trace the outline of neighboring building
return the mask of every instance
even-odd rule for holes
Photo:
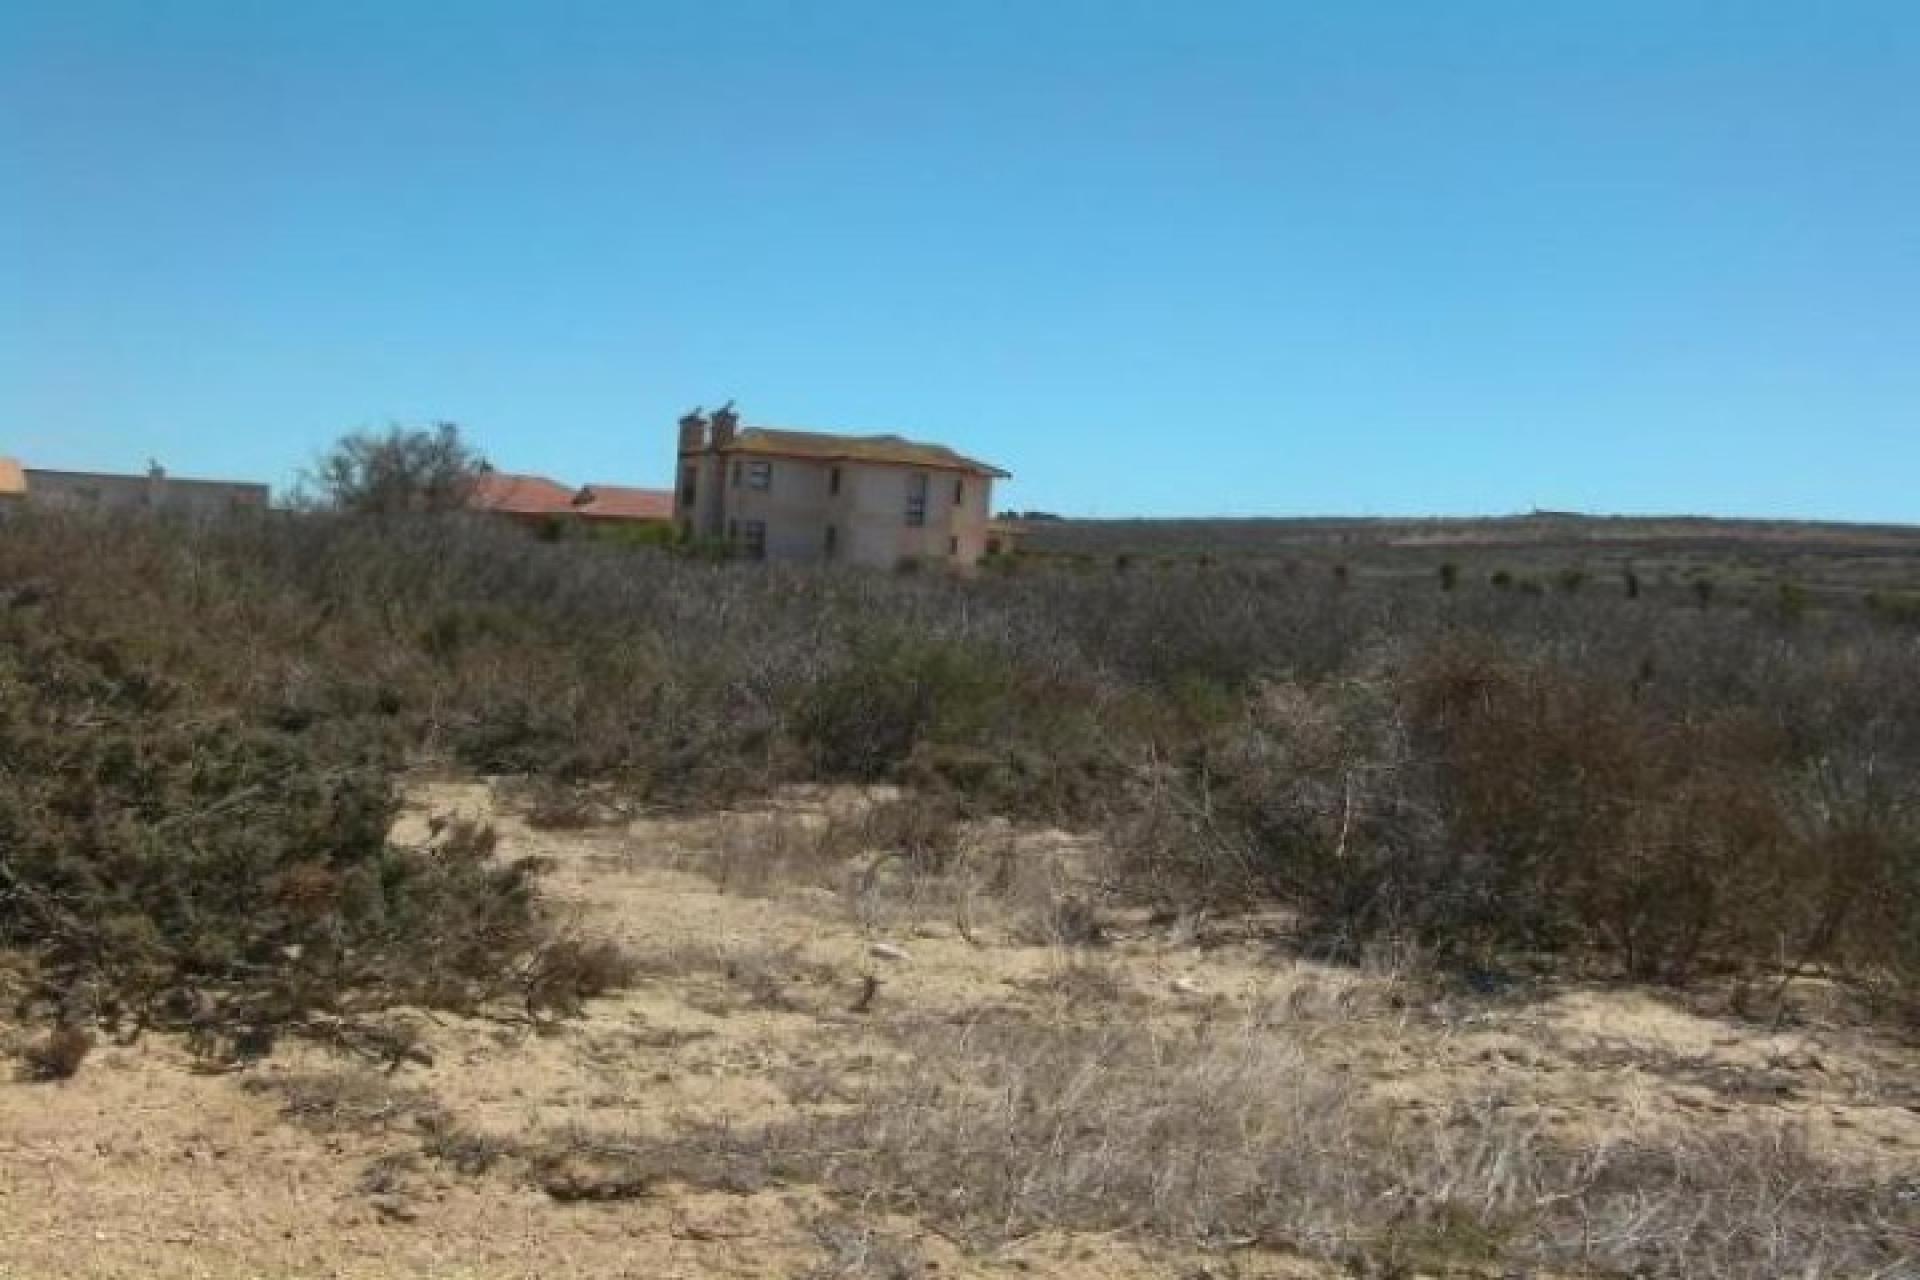
[[[598,484],[571,489],[543,476],[486,471],[476,486],[471,505],[478,510],[496,514],[533,527],[556,529],[577,521],[595,527],[632,526],[670,528],[673,520],[673,495],[671,491]]]
[[[26,483],[24,469],[18,461],[10,458],[0,457],[0,511],[23,505],[26,499]]]
[[[582,488],[573,498],[574,509],[582,519],[592,522],[671,526],[674,518],[674,496],[672,491],[597,484],[592,484]]]
[[[908,563],[972,568],[987,551],[992,482],[1010,473],[937,445],[917,443],[895,435],[855,436],[741,426],[730,406],[706,417],[695,411],[679,423],[677,512],[680,528],[688,536],[724,541],[748,559],[830,560],[889,568]]]
[[[1010,556],[1018,550],[1019,541],[1025,532],[1020,525],[1004,518],[991,520],[987,527],[985,551],[989,556]]]
[[[546,477],[487,470],[475,485],[470,504],[474,509],[497,515],[531,526],[544,526],[573,515],[573,491]]]
[[[37,508],[97,510],[149,510],[205,516],[220,515],[243,510],[264,510],[269,504],[269,487],[263,484],[171,477],[156,463],[144,474],[99,473],[20,468],[16,462],[11,468],[20,475],[14,498]],[[0,493],[9,489],[7,467],[0,463]]]

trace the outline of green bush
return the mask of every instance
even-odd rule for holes
[[[988,655],[939,641],[895,632],[857,638],[834,663],[798,690],[787,726],[813,777],[873,781],[889,777],[908,763],[924,740],[963,744],[983,739],[990,725],[1007,716],[1010,673]]]
[[[469,1009],[513,989],[524,958],[547,943],[530,865],[496,860],[488,832],[455,828],[429,849],[395,848],[386,837],[396,811],[391,765],[378,738],[353,728],[292,732],[196,703],[181,684],[150,674],[110,643],[66,630],[37,608],[0,611],[0,949],[33,957],[28,1005],[64,1027],[98,1022],[117,1032],[160,1026],[186,1029],[208,1053],[263,1052],[284,1031],[334,1027],[395,1003]]]

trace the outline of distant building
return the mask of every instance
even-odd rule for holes
[[[1018,549],[1019,540],[1024,534],[1023,528],[1015,522],[1002,518],[990,520],[986,530],[985,553],[990,556],[1004,556],[1014,554]]]
[[[673,520],[673,495],[671,491],[592,483],[575,490],[543,476],[488,471],[481,476],[470,503],[474,509],[494,514],[534,527],[557,528],[576,522],[593,527],[629,526],[670,528]]]
[[[468,504],[474,509],[503,517],[519,523],[538,526],[572,516],[574,491],[546,477],[488,470],[479,478]]]
[[[673,491],[598,484],[584,486],[573,498],[573,507],[581,519],[591,522],[658,525],[671,525],[674,518],[674,497]]]
[[[1010,473],[939,445],[914,442],[895,435],[858,436],[742,426],[730,406],[709,416],[691,413],[679,422],[677,517],[682,532],[690,536],[723,541],[747,558],[794,561],[832,561],[888,567],[911,563],[972,568],[987,551],[992,482]]]
[[[143,474],[77,472],[24,467],[12,459],[0,459],[0,501],[49,509],[88,510],[145,510],[207,516],[243,510],[265,510],[271,493],[265,484],[173,477],[155,463]]]
[[[0,457],[0,510],[24,504],[26,497],[26,481],[24,469],[18,461],[12,458]]]

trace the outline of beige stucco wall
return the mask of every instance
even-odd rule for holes
[[[918,471],[911,467],[864,464],[851,469],[845,521],[852,530],[858,563],[892,566],[906,558],[971,567],[984,552],[985,530],[990,503],[990,477],[940,470]],[[925,526],[908,526],[905,517],[910,481],[915,473],[928,476]],[[959,499],[956,503],[955,484],[959,485]]]
[[[719,517],[715,533],[742,545],[747,521],[765,523],[767,560],[806,561],[826,559],[826,528],[837,529],[835,561],[892,569],[905,559],[969,568],[983,555],[990,506],[991,478],[973,474],[892,464],[823,461],[747,455],[721,459],[725,466],[702,471],[698,507],[707,518]],[[905,523],[910,476],[927,475],[926,523],[918,528]],[[770,483],[764,491],[750,485],[751,466],[758,461],[770,466]],[[831,475],[837,466],[842,476],[838,494],[832,492]],[[741,475],[738,483],[733,479],[736,462]],[[706,509],[710,497],[718,510]]]
[[[264,509],[268,504],[268,487],[260,484],[186,479],[161,476],[71,472],[27,469],[27,499],[34,506],[108,510],[150,509],[211,516],[243,509]]]

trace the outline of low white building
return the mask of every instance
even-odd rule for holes
[[[270,503],[267,484],[174,477],[155,463],[142,473],[77,472],[25,467],[12,459],[0,458],[0,501],[46,509],[132,511],[160,511],[197,516],[218,516],[245,510],[265,510]]]

